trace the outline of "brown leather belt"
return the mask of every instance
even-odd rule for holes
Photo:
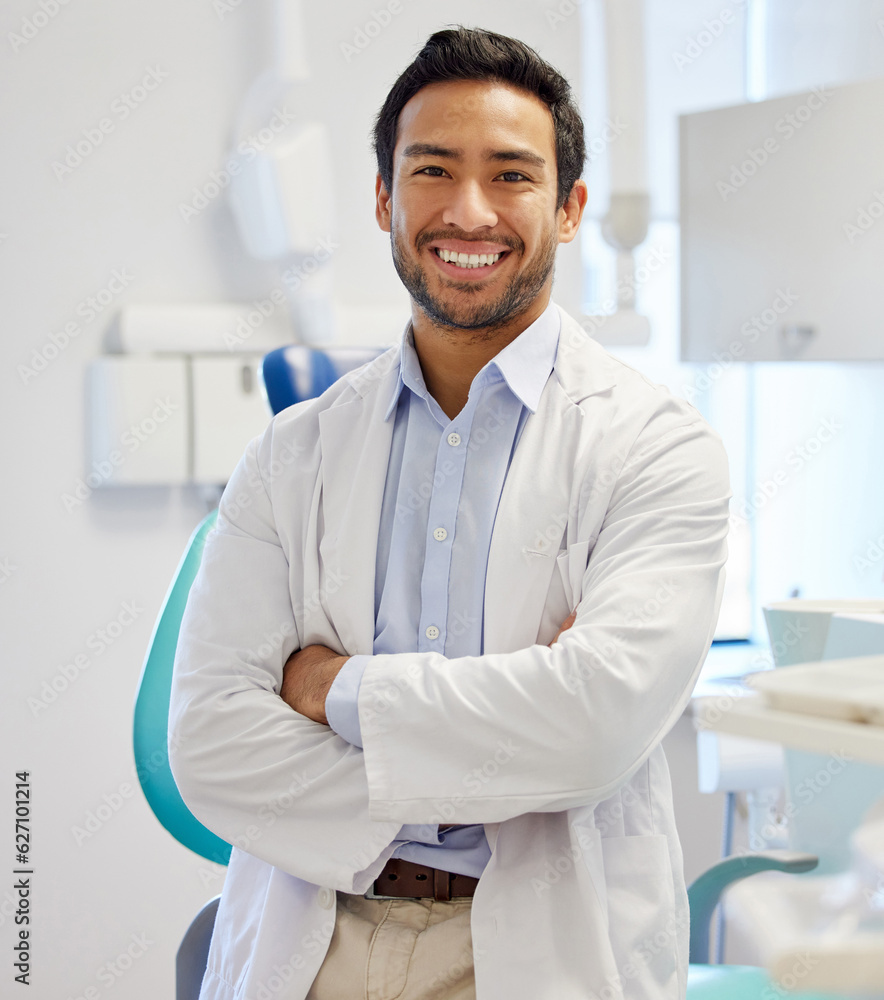
[[[431,898],[437,901],[448,901],[457,897],[472,897],[479,880],[469,876],[453,873],[414,863],[398,858],[391,858],[387,863],[366,896],[370,898]]]

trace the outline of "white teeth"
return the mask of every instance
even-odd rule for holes
[[[436,252],[443,261],[450,262],[467,269],[490,265],[498,261],[502,253],[486,254],[470,254],[453,252],[446,249],[436,248]]]

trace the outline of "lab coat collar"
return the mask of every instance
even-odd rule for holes
[[[618,382],[618,371],[622,374],[624,370],[635,372],[631,368],[616,360],[604,350],[598,342],[592,338],[570,314],[556,304],[561,320],[561,329],[554,371],[558,382],[567,397],[576,404],[589,397],[606,392],[613,388]]]

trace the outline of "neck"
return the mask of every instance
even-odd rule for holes
[[[550,296],[548,292],[533,301],[525,311],[502,326],[469,330],[457,329],[433,323],[422,309],[414,303],[412,309],[412,325],[416,350],[426,388],[450,420],[461,412],[467,401],[471,384],[477,373],[494,357],[514,340],[540,316],[548,305]]]

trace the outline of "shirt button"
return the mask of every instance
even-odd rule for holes
[[[438,638],[440,634],[440,630],[436,626],[432,625],[426,628],[425,632],[425,636],[429,639],[434,640]]]
[[[434,530],[433,535],[434,539],[438,541],[444,541],[447,537],[447,530],[443,527],[439,527]]]
[[[331,909],[334,905],[336,900],[335,891],[325,887],[320,889],[318,896],[318,901],[321,907],[327,909]]]
[[[453,447],[458,446],[461,442],[461,436],[455,432],[451,432],[447,438],[447,442]]]

